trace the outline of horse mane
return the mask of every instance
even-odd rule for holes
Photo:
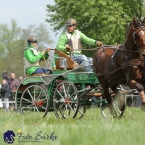
[[[132,27],[133,22],[131,21],[128,28],[126,32],[125,37],[126,38],[130,29],[131,25]]]

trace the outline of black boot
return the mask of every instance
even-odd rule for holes
[[[140,106],[141,110],[144,111],[145,111],[145,102],[142,102]]]

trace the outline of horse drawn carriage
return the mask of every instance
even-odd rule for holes
[[[29,76],[24,79],[19,86],[16,93],[16,106],[22,114],[27,115],[32,113],[37,114],[41,117],[45,117],[48,111],[54,111],[56,117],[61,118],[79,118],[83,117],[86,111],[88,105],[95,103],[99,104],[100,109],[103,116],[107,118],[110,113],[114,118],[122,117],[125,109],[124,91],[117,90],[117,85],[126,83],[139,91],[142,98],[145,96],[142,91],[143,91],[141,85],[138,85],[145,81],[140,81],[141,79],[144,80],[145,76],[143,75],[142,70],[144,73],[144,60],[139,50],[144,50],[145,43],[144,24],[139,22],[134,19],[130,26],[126,36],[126,41],[121,45],[117,47],[106,47],[102,46],[96,53],[94,56],[94,62],[93,64],[95,72],[85,72],[79,67],[82,65],[75,67],[75,63],[71,59],[71,58],[60,52],[55,52],[56,60],[56,69],[53,74],[48,75],[40,74],[37,76]],[[96,98],[99,97],[99,99]]]
[[[16,94],[16,108],[19,109],[22,114],[26,115],[34,113],[41,117],[45,117],[48,111],[54,111],[56,117],[61,118],[75,118],[75,117],[79,118],[83,117],[86,111],[87,107],[94,103],[99,106],[104,117],[107,117],[106,110],[108,111],[108,104],[106,100],[103,95],[103,91],[100,85],[99,85],[92,90],[92,86],[99,83],[95,73],[93,72],[84,72],[82,65],[75,67],[75,62],[70,58],[62,52],[56,51],[55,55],[56,59],[56,70],[54,70],[52,74],[47,75],[41,74],[31,76],[27,76],[21,83],[18,88]],[[116,107],[117,111],[117,114],[121,115],[121,111]]]

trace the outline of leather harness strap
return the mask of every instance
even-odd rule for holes
[[[119,67],[116,69],[110,72],[104,73],[97,73],[97,76],[102,76],[109,75],[109,76],[118,71],[122,69],[123,69],[133,66],[140,66],[145,67],[145,60],[139,59],[133,59],[131,60],[130,60],[121,64],[120,67]]]

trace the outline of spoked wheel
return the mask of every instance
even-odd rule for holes
[[[80,105],[78,110],[77,117],[79,119],[83,117],[84,117],[87,107],[86,105]]]
[[[104,118],[108,118],[111,117],[111,113],[109,107],[108,106],[108,102],[104,99],[103,98],[101,105],[100,103],[100,108],[101,114],[102,114]]]
[[[21,97],[20,104],[20,109],[22,114],[25,115],[32,115],[42,117],[46,116],[48,109],[48,97],[46,92],[44,88],[38,85],[32,85],[28,87],[27,87],[23,93]]]
[[[78,96],[78,92],[76,86],[72,83],[68,81],[63,81],[65,82],[61,82],[56,88],[53,96],[53,102],[54,112],[57,118],[75,118],[77,114],[78,110],[79,100]]]
[[[125,109],[125,99],[123,98],[120,99],[122,100],[118,99],[114,99],[111,105],[110,105],[106,102],[105,104],[105,102],[101,104],[100,108],[101,112],[101,114],[104,116],[102,117],[109,118],[113,116],[113,118],[121,118],[123,116]]]
[[[126,92],[122,91],[124,92],[120,91],[118,93],[114,98],[114,109],[117,114],[116,116],[117,118],[121,118],[123,115],[125,111],[126,104],[125,103],[125,95],[124,97],[125,93]]]

